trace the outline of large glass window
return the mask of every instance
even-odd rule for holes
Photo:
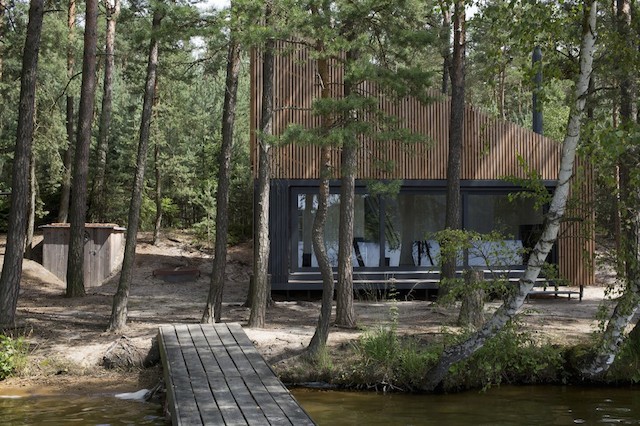
[[[543,220],[543,214],[542,207],[536,207],[533,199],[521,197],[511,197],[507,194],[475,194],[471,193],[466,196],[465,217],[465,228],[484,234],[495,232],[499,233],[502,237],[493,241],[486,241],[477,244],[473,249],[469,250],[468,260],[469,266],[499,266],[522,265],[528,252],[536,241],[540,231]]]
[[[442,193],[402,193],[394,197],[373,196],[366,194],[356,194],[354,209],[354,237],[352,243],[352,263],[355,268],[370,267],[410,268],[421,267],[437,267],[439,263],[440,247],[432,235],[445,227],[446,196]],[[483,234],[496,233],[500,235],[492,241],[483,241],[461,254],[458,265],[504,267],[524,264],[527,254],[537,240],[543,221],[543,209],[535,206],[533,200],[521,197],[510,197],[508,193],[493,193],[469,191],[463,194],[464,205],[463,228]],[[311,234],[318,204],[318,193],[296,193],[296,234],[294,238],[295,268],[318,267],[317,260],[313,251]],[[340,194],[331,194],[329,198],[328,214],[324,234],[328,255],[332,266],[337,268],[338,258]]]
[[[354,237],[353,241],[352,262],[355,267],[365,267],[378,266],[380,257],[379,226],[379,204],[376,197],[357,194],[354,201]],[[298,214],[297,227],[297,267],[317,267],[318,263],[312,247],[312,228],[318,206],[318,194],[297,194],[297,210]],[[328,211],[324,234],[327,253],[332,266],[337,266],[338,260],[339,224],[340,196],[332,193],[329,197]]]
[[[446,200],[444,194],[401,194],[394,198],[385,200],[385,258],[387,266],[436,266],[438,262],[439,246],[436,241],[432,238],[432,234],[444,228]]]

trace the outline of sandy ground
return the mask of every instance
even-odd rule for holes
[[[34,261],[25,261],[17,316],[21,332],[27,335],[31,346],[28,368],[24,375],[0,382],[0,394],[42,392],[48,388],[80,391],[84,389],[129,390],[150,386],[160,375],[158,368],[139,372],[116,372],[107,370],[100,365],[104,354],[111,344],[121,336],[105,332],[119,275],[115,276],[100,286],[87,288],[87,297],[72,299],[63,297],[65,284]],[[151,245],[149,236],[142,234],[138,245],[135,270],[129,301],[129,324],[124,334],[142,349],[147,350],[160,325],[168,323],[195,323],[200,321],[208,291],[212,260],[209,253],[195,248],[190,237],[184,234],[169,235],[156,246]],[[562,344],[574,343],[588,338],[597,327],[596,313],[603,303],[604,287],[586,287],[583,300],[548,297],[533,298],[526,304],[522,314],[522,323],[540,337]],[[268,362],[274,364],[305,347],[313,333],[320,306],[317,300],[281,300],[268,309],[266,329],[246,329],[247,333]],[[222,321],[246,323],[250,311],[242,306],[248,290],[251,256],[251,245],[245,244],[230,249],[226,271],[228,279],[224,291]],[[402,301],[397,303],[400,332],[426,338],[443,332],[443,327],[454,327],[457,313],[455,307],[443,307],[429,301]],[[358,330],[332,329],[328,344],[336,346],[357,337],[362,331],[388,321],[392,301],[360,300],[355,303],[359,326]],[[154,270],[179,267],[198,268],[202,276],[191,282],[169,283],[153,275]],[[497,308],[496,303],[488,305],[488,311]],[[604,275],[600,281],[611,279]]]

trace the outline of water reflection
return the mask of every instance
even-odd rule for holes
[[[88,425],[167,425],[162,413],[162,407],[158,404],[133,401],[120,400],[110,395],[96,395],[90,396],[69,395],[65,396],[43,396],[18,398],[0,397],[0,425],[65,425],[69,424]]]
[[[640,424],[640,394],[637,388],[594,388],[537,386],[515,387],[510,386],[491,389],[486,392],[472,392],[448,395],[384,395],[372,393],[324,391],[297,389],[292,390],[295,397],[319,425],[354,425],[358,424],[377,425],[517,425],[632,424]]]

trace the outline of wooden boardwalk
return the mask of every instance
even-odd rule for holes
[[[159,343],[167,391],[167,400],[173,425],[311,425],[315,424],[290,394],[258,352],[239,324],[218,323],[214,325],[197,324],[164,326],[159,329]]]

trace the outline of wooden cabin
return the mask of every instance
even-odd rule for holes
[[[395,100],[380,94],[379,107],[387,114],[397,117],[400,126],[425,137],[423,143],[380,142],[361,137],[356,187],[353,252],[354,282],[355,286],[384,286],[393,278],[396,288],[438,288],[438,246],[431,234],[444,228],[450,99],[440,95],[432,103],[422,103],[411,97]],[[560,143],[512,123],[489,116],[470,105],[466,105],[461,190],[463,228],[485,233],[497,230],[505,235],[503,242],[484,242],[480,248],[460,254],[459,267],[523,271],[526,254],[522,251],[534,244],[543,222],[546,206],[536,206],[532,198],[509,196],[524,189],[505,177],[527,178],[525,167],[536,172],[549,192],[555,188],[560,157]],[[319,147],[290,144],[272,148],[272,176],[270,198],[270,269],[272,290],[321,289],[321,280],[311,242],[311,227],[315,212],[318,189]],[[556,264],[560,277],[571,285],[589,285],[594,283],[593,259],[595,247],[592,204],[593,184],[591,174],[584,162],[578,161],[572,192],[574,201],[566,213],[558,241],[548,260]],[[291,124],[312,128],[320,125],[319,118],[310,113],[313,101],[320,97],[321,88],[316,63],[302,45],[288,45],[287,54],[275,55],[273,134],[279,135]],[[332,182],[325,236],[328,252],[335,268],[337,262],[339,203],[339,175]],[[254,54],[252,62],[251,118],[254,174],[257,162],[256,130],[260,123],[261,67]],[[399,181],[400,191],[394,196],[375,195],[370,192],[371,181]],[[341,90],[342,76],[340,67],[334,63],[330,68],[330,84],[336,97]],[[340,170],[340,151],[336,147],[332,153],[333,170]]]

